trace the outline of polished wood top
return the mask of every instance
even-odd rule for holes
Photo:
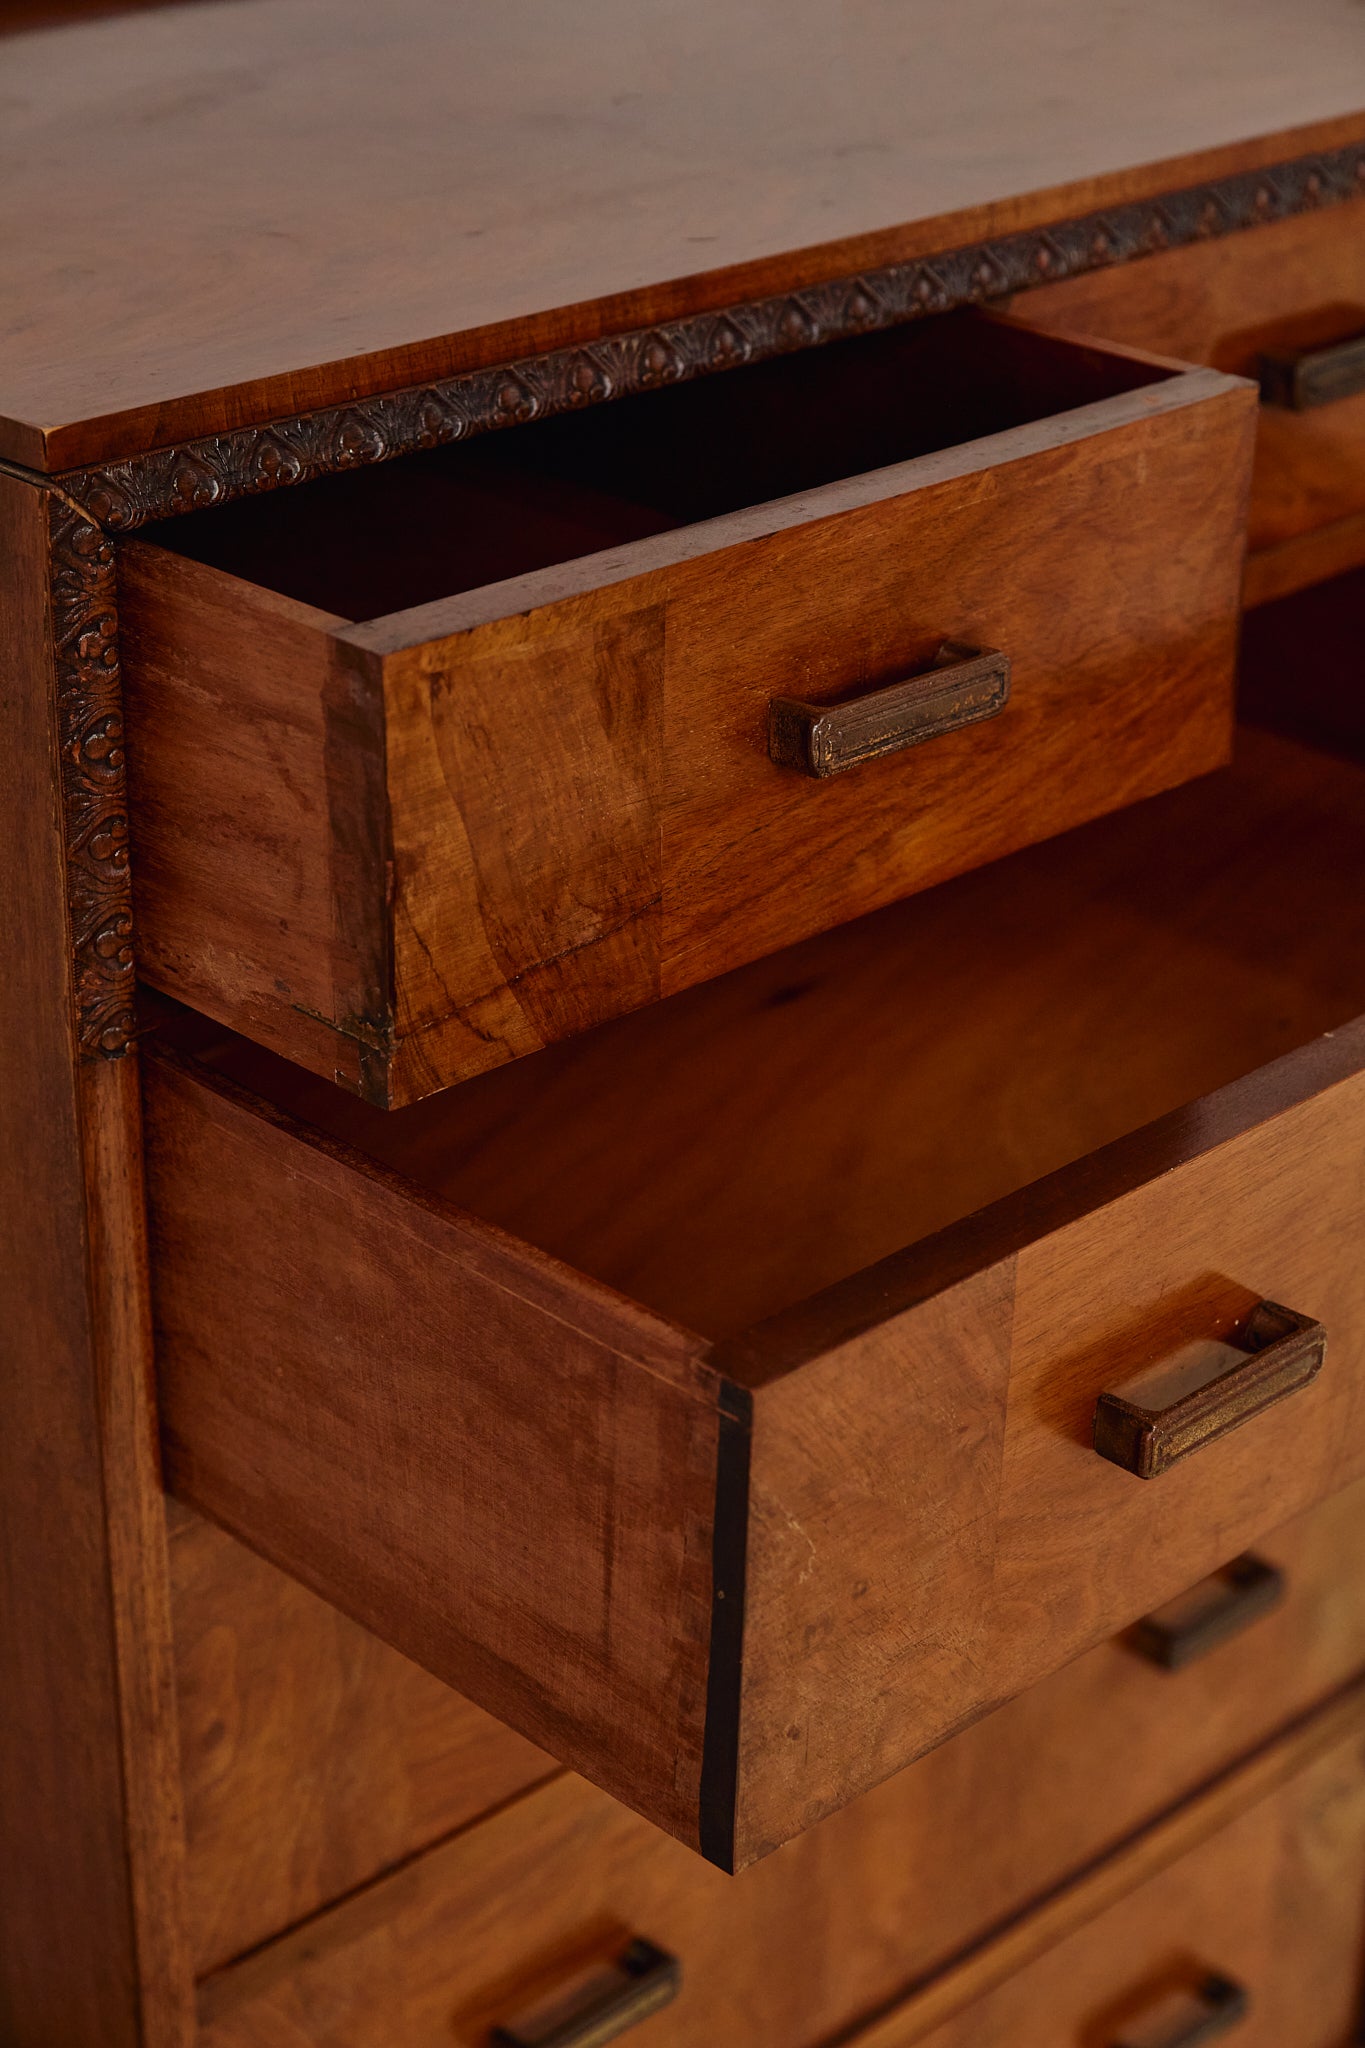
[[[1365,8],[1350,0],[1041,0],[1023,9],[998,0],[688,0],[384,0],[230,0],[15,35],[0,44],[0,455],[37,468],[70,468],[829,278],[1365,138]]]

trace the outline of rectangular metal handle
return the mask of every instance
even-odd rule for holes
[[[1317,350],[1263,352],[1258,358],[1257,368],[1263,403],[1295,411],[1313,409],[1354,395],[1365,389],[1365,334]]]
[[[1196,2048],[1233,2028],[1250,2014],[1250,1998],[1244,1986],[1219,1974],[1210,1973],[1191,1991],[1167,1995],[1153,2002],[1141,2021],[1112,2041],[1109,2048]]]
[[[784,697],[772,698],[769,708],[769,755],[773,762],[820,780],[999,714],[1009,701],[1011,662],[1006,653],[944,641],[929,670],[837,704],[819,705]]]
[[[1274,1610],[1284,1597],[1285,1579],[1281,1569],[1247,1552],[1185,1594],[1140,1619],[1123,1639],[1131,1649],[1163,1670],[1177,1673]]]
[[[491,2048],[601,2048],[672,2001],[680,1987],[681,1971],[678,1959],[645,1939],[635,1938],[614,1962],[593,1968],[521,2021],[496,2026],[490,2037]]]
[[[1225,1435],[1314,1379],[1324,1362],[1326,1335],[1320,1323],[1263,1299],[1229,1341],[1194,1343],[1122,1391],[1101,1392],[1093,1416],[1093,1445],[1100,1455],[1142,1479],[1152,1479],[1197,1449]]]

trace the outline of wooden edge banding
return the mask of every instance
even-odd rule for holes
[[[61,484],[107,531],[123,533],[159,519],[534,420],[960,307],[989,301],[1153,253],[1265,224],[1365,194],[1365,142],[1356,142],[1033,229],[843,276],[792,292],[702,313],[272,423],[244,427],[61,474]]]
[[[698,1845],[703,1856],[727,1872],[734,1871],[738,1796],[740,1716],[749,1506],[752,1400],[747,1391],[723,1380],[719,1391],[717,1452],[712,1531],[712,1609],[698,1819]]]
[[[1364,1016],[1322,1036],[1209,1095],[1095,1151],[903,1251],[895,1253],[714,1347],[714,1365],[740,1384],[754,1390],[1021,1251],[1026,1246],[1350,1078],[1365,1068]]]
[[[1334,1749],[1365,1732],[1365,1680],[1356,1680],[1323,1706],[1305,1716],[1099,1862],[1083,1870],[1037,1904],[965,1952],[928,1983],[914,1988],[870,2024],[839,2037],[833,2048],[908,2048],[990,1993],[1028,1965],[1160,1873]]]

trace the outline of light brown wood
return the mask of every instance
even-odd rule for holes
[[[683,1964],[678,2001],[650,2024],[657,2048],[815,2048],[944,1967],[957,2005],[999,1979],[1004,1957],[1017,1966],[1276,1790],[1363,1727],[1358,1695],[1241,1766],[1148,1837],[1124,1838],[1282,1725],[1291,1687],[1304,1700],[1309,1687],[1280,1660],[1302,1641],[1319,1682],[1327,1673],[1310,1595],[1290,1635],[1263,1634],[1172,1680],[1115,1646],[1099,1649],[761,1866],[727,1881],[578,1781],[565,1779],[431,1853],[414,1866],[201,1988],[209,2048],[279,2040],[314,2048],[381,2048],[398,2029],[413,2048],[484,2048],[490,2026],[518,2014],[584,1963],[611,1955],[635,1931],[667,1947]],[[1284,1535],[1278,1554],[1309,1570],[1303,1539],[1318,1547],[1321,1590],[1333,1580],[1328,1521],[1339,1539],[1355,1541],[1365,1500],[1360,1488]],[[1115,1861],[1063,1892],[1051,1908],[1000,1933],[1033,1898],[1086,1872],[1099,1853],[1119,1849]],[[953,2005],[934,1987],[924,1993],[940,2018]],[[973,1961],[953,1967],[955,1955],[985,1935]]]
[[[1357,1023],[1032,1187],[1033,1176],[1222,1080],[1362,1008],[1361,770],[1261,737],[1227,783],[1163,799],[986,876],[840,935],[839,1015],[858,1018],[859,1061],[825,1059],[817,948],[685,1000],[694,1060],[670,1070],[662,1012],[615,1028],[602,1091],[569,1084],[529,1119],[479,1127],[475,1089],[395,1118],[367,1109],[236,1040],[206,1056],[405,1168],[405,1182],[198,1068],[155,1063],[151,1099],[166,1449],[175,1487],[430,1668],[716,1860],[743,1865],[1215,1566],[1360,1471],[1354,1355],[1365,1304],[1359,1260],[1365,1025]],[[1220,1335],[1264,1294],[1325,1323],[1330,1363],[1310,1387],[1148,1486],[1095,1457],[1088,1434],[1095,1397],[1186,1339]],[[572,1221],[579,1262],[611,1279],[614,1218],[643,1205],[645,1234],[677,1260],[668,1302],[715,1300],[771,1235],[786,1295],[748,1294],[752,1315],[994,1199],[994,1207],[728,1342],[713,1354],[526,1245],[500,1240],[448,1205],[467,1161],[493,1186],[503,1133],[503,1196]],[[729,1094],[716,1087],[728,1015],[765,1017],[806,1086],[794,1095],[746,1025],[734,1040]],[[824,1249],[802,1203],[820,1185],[867,1235]],[[915,926],[952,915],[960,948],[939,985]],[[819,1081],[872,1069],[861,1121]],[[725,1231],[700,1260],[692,1215]],[[1028,901],[1021,966],[1005,936]],[[480,1086],[506,1106],[517,1068]],[[1001,1114],[1015,1087],[1035,1122]],[[707,1205],[736,1176],[740,1207]],[[543,1446],[571,1430],[570,1466]],[[727,1631],[743,1591],[743,1653]],[[1025,1045],[1010,1026],[1019,999],[1031,1023]],[[743,1196],[773,1186],[743,1228]]]
[[[1124,272],[1101,272],[1031,292],[1016,304],[1031,322],[1073,333],[1091,333],[1251,376],[1261,349],[1311,347],[1365,331],[1365,214],[1354,204],[1145,258]],[[1248,602],[1255,604],[1365,561],[1365,397],[1355,396],[1304,413],[1262,406],[1249,516]]]
[[[152,1414],[136,1064],[77,1064],[58,773],[58,735],[51,639],[47,494],[0,475],[0,538],[6,629],[0,654],[0,835],[4,842],[4,971],[0,978],[0,1516],[0,1636],[5,1674],[0,1724],[0,2035],[7,2043],[108,2041],[112,2048],[186,2048],[192,2033],[191,1978],[181,1933],[181,1846],[165,1561]]]
[[[553,1772],[552,1761],[289,1578],[198,1518],[183,1514],[172,1532],[171,1555],[177,1694],[186,1816],[189,1926],[196,1971],[217,1968]]]
[[[1175,1815],[1110,1864],[857,2037],[859,2048],[902,2048],[923,2040],[929,2048],[1050,2048],[1059,2038],[1106,2045],[1158,2006],[1163,1994],[1187,1990],[1210,1968],[1230,1976],[1249,1990],[1249,2014],[1235,2034],[1240,2048],[1336,2048],[1357,2033],[1361,1997],[1360,1926],[1365,1907],[1365,1775],[1362,1771],[1359,1692]]]
[[[163,538],[203,562],[138,542],[123,551],[124,646],[130,710],[142,971],[153,984],[376,1101],[399,1106],[1225,760],[1252,392],[1244,384],[1052,343],[969,316],[794,357],[614,408],[549,424],[519,448],[450,450],[441,470],[453,492],[421,576],[460,580],[459,539],[473,516],[459,492],[493,476],[585,484],[665,516],[676,529],[347,629],[299,600],[345,601],[327,557],[348,503],[384,559],[405,553],[404,507],[371,471],[327,492],[203,515]],[[786,690],[827,702],[923,666],[945,638],[1004,649],[1014,668],[1003,714],[815,787],[768,759],[768,703]],[[798,401],[811,426],[798,445],[783,426]],[[276,576],[286,597],[221,572]],[[741,511],[746,486],[772,502]]]
[[[1,278],[3,455],[55,469],[312,408],[806,284],[1360,139],[1361,25],[1349,0],[1304,0],[1292,19],[1263,0],[1253,18],[1234,0],[1158,0],[1141,15],[1052,0],[1025,25],[993,0],[964,0],[948,36],[924,1],[840,18],[771,0],[745,14],[693,12],[684,28],[611,0],[570,11],[532,0],[504,12],[394,0],[382,30],[360,0],[319,11],[260,0],[230,11],[192,6],[7,41],[6,212],[18,225]]]

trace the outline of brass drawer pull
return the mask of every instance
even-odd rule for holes
[[[1258,357],[1258,375],[1263,403],[1294,411],[1310,410],[1354,395],[1365,389],[1365,334],[1320,349],[1292,352],[1265,352]]]
[[[601,2048],[672,2001],[680,1985],[681,1970],[678,1959],[643,1938],[632,1940],[615,1962],[595,1968],[573,1986],[521,2022],[497,2026],[490,2036],[491,2048]]]
[[[1108,2048],[1195,2048],[1234,2028],[1250,2013],[1250,1997],[1243,1985],[1212,1972],[1193,1991],[1162,1999],[1150,2008],[1151,2026],[1139,2021],[1137,2030],[1124,2032],[1110,2043]]]
[[[1279,1568],[1248,1552],[1186,1594],[1139,1620],[1126,1637],[1129,1647],[1165,1671],[1179,1671],[1212,1651],[1279,1605],[1285,1593],[1285,1576]]]
[[[999,714],[1009,701],[1011,665],[1009,656],[996,650],[974,648],[945,640],[927,671],[838,704],[819,705],[783,697],[771,699],[769,710],[769,755],[773,762],[820,780]]]
[[[1142,1380],[1126,1392],[1104,1391],[1096,1403],[1093,1425],[1093,1447],[1102,1456],[1143,1479],[1154,1478],[1187,1455],[1235,1429],[1315,1378],[1324,1360],[1326,1336],[1320,1323],[1264,1300],[1248,1316],[1232,1340],[1190,1345],[1143,1379],[1154,1383],[1142,1390],[1167,1397],[1151,1405],[1133,1398]]]

